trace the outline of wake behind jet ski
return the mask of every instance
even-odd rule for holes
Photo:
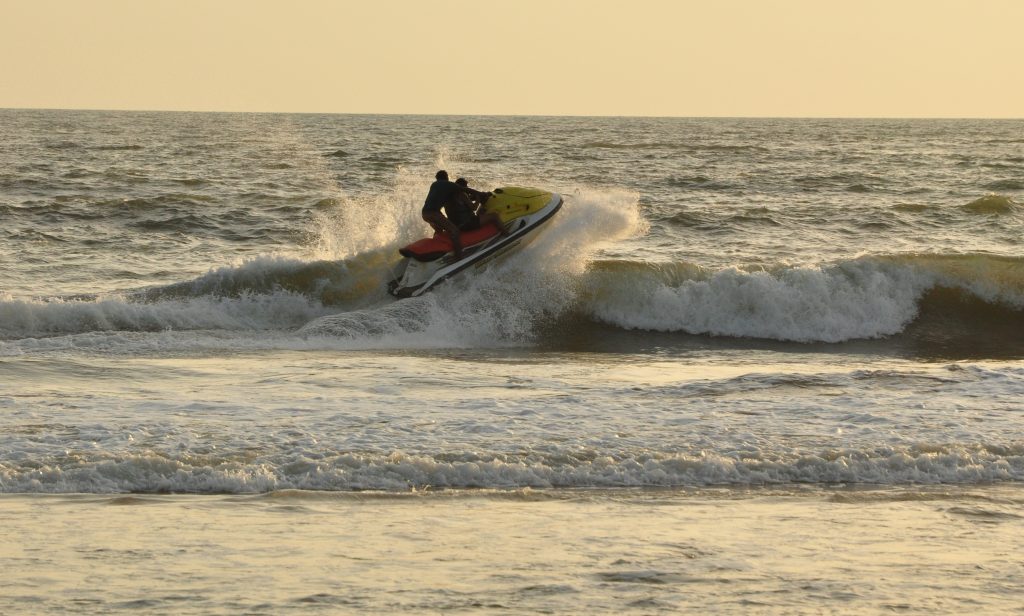
[[[462,259],[455,259],[452,239],[445,233],[436,230],[432,237],[421,239],[400,249],[400,253],[404,258],[396,268],[395,277],[388,285],[388,292],[399,298],[419,296],[441,282],[469,268],[473,268],[523,245],[534,238],[538,229],[560,209],[564,201],[559,194],[529,187],[502,187],[494,190],[481,209],[482,213],[493,213],[508,235],[502,235],[494,223],[483,224],[479,229],[460,232]]]

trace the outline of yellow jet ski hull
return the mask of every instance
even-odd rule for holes
[[[537,213],[549,205],[552,200],[553,193],[534,188],[524,187],[502,187],[494,190],[484,206],[484,210],[498,214],[504,225],[518,218]]]

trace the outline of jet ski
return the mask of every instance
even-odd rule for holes
[[[394,270],[395,277],[388,285],[388,292],[399,298],[416,297],[460,272],[477,267],[488,261],[524,245],[535,237],[540,227],[554,216],[562,206],[563,200],[559,194],[528,187],[502,187],[494,190],[483,206],[484,210],[497,213],[508,235],[502,236],[495,224],[485,225],[478,229],[461,233],[463,248],[461,260],[454,257],[452,242],[447,235],[437,232],[431,237],[421,239],[401,248],[399,252],[404,258]]]

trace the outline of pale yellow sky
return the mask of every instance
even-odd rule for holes
[[[704,0],[633,0],[614,2],[571,0],[337,0],[0,0],[0,107],[371,113],[709,116],[1024,117],[1024,0]]]

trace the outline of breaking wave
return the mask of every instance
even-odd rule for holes
[[[91,301],[65,300],[38,301],[9,299],[0,302],[0,339],[15,340],[105,331],[148,332],[199,330],[251,331],[296,327],[328,312],[320,303],[300,294],[284,291],[271,294],[242,294],[235,298],[207,296],[150,303],[129,301],[122,297],[99,298]]]
[[[865,256],[824,264],[707,268],[697,263],[628,260],[611,256],[595,259],[604,246],[643,233],[646,227],[636,192],[582,188],[567,197],[565,207],[518,257],[493,263],[472,276],[460,277],[417,300],[396,303],[383,291],[398,257],[394,248],[423,232],[415,214],[425,187],[419,174],[399,170],[395,190],[368,202],[350,203],[342,194],[315,213],[320,228],[311,259],[264,257],[212,270],[189,281],[109,295],[24,299],[0,295],[0,339],[7,341],[105,332],[274,331],[300,339],[320,338],[343,341],[345,348],[493,347],[538,344],[550,331],[591,331],[608,325],[625,331],[665,332],[810,343],[830,343],[886,337],[908,331],[924,316],[938,317],[923,335],[942,337],[941,327],[954,331],[981,319],[996,330],[1009,332],[1014,344],[1023,340],[1013,332],[1024,331],[1024,258],[979,254],[905,254]],[[980,213],[1019,207],[1010,198],[990,195],[964,206]],[[736,222],[748,225],[778,225],[763,207],[737,213]],[[701,218],[683,213],[670,220],[684,226],[701,224]]]
[[[880,337],[899,333],[919,315],[924,298],[930,299],[932,309],[957,308],[969,297],[986,306],[1002,305],[1007,318],[1024,325],[1024,259],[983,255],[904,255],[864,257],[828,266],[792,267],[748,271],[735,268],[711,271],[689,263],[656,264],[614,261],[597,263],[589,276],[587,312],[600,321],[628,329],[667,331],[805,342],[833,342]],[[939,295],[929,292],[943,288],[956,289],[959,293]]]
[[[0,492],[63,493],[261,493],[289,489],[342,491],[365,490],[400,491],[435,489],[487,488],[497,489],[536,488],[699,487],[710,486],[758,486],[801,483],[890,485],[909,484],[968,484],[1024,480],[1024,445],[923,445],[795,451],[784,455],[731,454],[699,451],[681,453],[642,451],[607,452],[582,450],[504,454],[461,452],[434,454],[394,452],[315,452],[268,455],[250,461],[243,456],[219,458],[207,455],[148,452],[127,455],[81,452],[62,458],[44,458],[28,462],[11,460],[0,463]]]
[[[351,255],[341,259],[310,261],[280,257],[260,257],[235,266],[218,268],[190,281],[107,296],[80,296],[65,298],[20,299],[0,296],[0,339],[13,340],[106,331],[161,332],[172,330],[295,330],[298,337],[334,337],[370,347],[507,345],[528,342],[539,313],[555,317],[565,313],[575,297],[574,281],[584,272],[590,255],[600,243],[636,232],[644,226],[638,212],[636,195],[628,192],[608,192],[595,195],[577,194],[565,210],[584,209],[587,215],[558,217],[525,250],[528,257],[493,265],[478,276],[462,279],[420,299],[396,304],[383,290],[398,257],[394,244],[381,246],[383,239],[402,234],[381,231],[368,224],[365,237],[347,237],[348,245],[331,240],[319,253]],[[376,246],[360,253],[357,246]],[[395,221],[406,218],[395,214]]]
[[[193,280],[144,290],[130,295],[134,298],[151,302],[169,299],[209,296],[222,297],[238,297],[248,294],[270,294],[288,292],[303,295],[329,306],[351,307],[363,301],[380,300],[383,296],[383,289],[387,274],[398,259],[393,250],[375,250],[348,259],[315,261],[311,262],[285,257],[261,257],[247,261],[238,266],[221,267]]]
[[[666,332],[811,343],[834,343],[891,336],[909,330],[932,337],[950,336],[983,323],[988,332],[1004,332],[1015,345],[1024,329],[1024,258],[977,255],[912,254],[862,257],[828,265],[712,270],[690,262],[657,263],[608,259],[590,262],[588,255],[571,252],[567,238],[590,234],[594,228],[570,219],[526,248],[528,258],[496,264],[476,275],[455,280],[422,297],[395,303],[383,290],[393,261],[386,249],[343,260],[306,262],[294,259],[264,258],[215,270],[190,281],[113,296],[41,299],[0,298],[0,339],[11,340],[111,331],[156,332],[203,330],[291,332],[294,336],[338,339],[355,348],[491,347],[537,343],[546,330],[578,331],[603,323],[624,330]],[[621,233],[632,232],[637,221],[611,207]]]

